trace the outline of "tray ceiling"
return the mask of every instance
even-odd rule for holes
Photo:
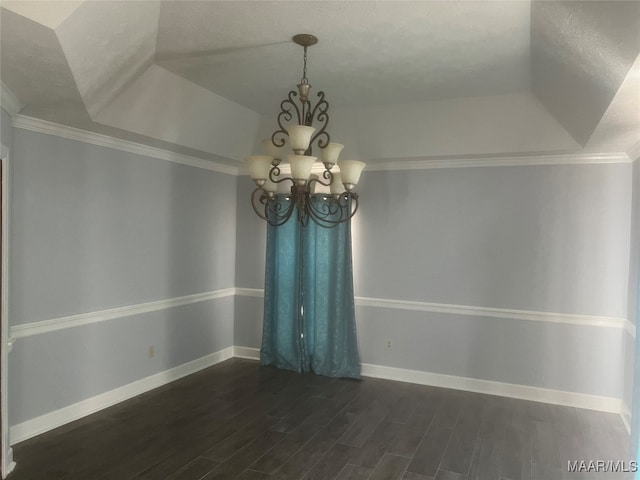
[[[390,122],[400,130],[403,117],[437,127],[439,117],[463,142],[472,140],[473,126],[462,121],[472,109],[485,108],[487,121],[503,122],[506,137],[512,124],[528,125],[508,115],[528,117],[538,143],[527,142],[520,150],[499,136],[459,148],[432,132],[435,146],[407,151],[410,156],[441,156],[469,154],[530,154],[534,152],[577,151],[586,146],[604,151],[623,151],[640,139],[640,118],[629,106],[640,93],[640,86],[632,68],[640,50],[640,2],[576,2],[480,1],[380,2],[116,1],[32,2],[1,1],[0,74],[3,83],[23,104],[22,114],[181,151],[205,158],[219,156],[235,162],[249,151],[286,94],[300,80],[302,63],[301,48],[291,42],[291,35],[305,31],[319,36],[320,42],[309,50],[308,76],[315,91],[324,90],[340,126],[357,117],[360,127],[348,126],[353,141],[367,142],[368,110],[384,116],[384,105],[399,113]],[[612,126],[597,130],[604,117],[615,120],[615,141],[606,133]],[[624,91],[628,101],[614,100],[619,91]],[[504,107],[513,98],[519,109]],[[207,135],[207,129],[218,129],[219,135]],[[430,112],[438,112],[438,118],[426,118]]]

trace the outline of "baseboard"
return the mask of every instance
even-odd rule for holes
[[[463,377],[406,369],[370,364],[362,364],[362,375],[366,377],[377,378],[474,392],[508,397],[539,402],[589,409],[621,414],[622,410],[622,401],[617,398],[592,395],[514,384]],[[256,348],[235,346],[233,351],[241,353],[241,358],[259,360],[260,349]]]
[[[362,376],[475,392],[546,403],[589,409],[619,414],[629,432],[630,412],[628,407],[621,399],[514,384],[434,373],[365,363],[362,367]],[[260,349],[251,347],[232,346],[182,365],[156,374],[24,422],[11,427],[10,436],[12,445],[48,431],[153,389],[164,385],[233,357],[254,360],[260,360]]]
[[[620,415],[622,421],[626,429],[628,434],[632,433],[631,432],[631,411],[630,407],[625,403],[627,402],[622,401],[622,405]]]
[[[596,410],[613,413],[621,413],[621,400],[617,398],[592,395],[574,392],[556,390],[524,385],[507,383],[421,371],[369,364],[362,364],[362,376],[386,379],[439,387],[514,398],[545,403]]]
[[[260,349],[251,347],[235,346],[233,348],[233,357],[254,360],[259,360],[260,356]]]
[[[231,358],[234,356],[234,347],[229,347],[170,369],[150,376],[96,396],[81,401],[63,408],[26,421],[10,428],[10,441],[12,445],[76,420],[118,403],[196,372]]]
[[[8,447],[7,451],[7,455],[5,460],[5,464],[3,466],[2,478],[4,479],[7,478],[10,473],[15,469],[16,465],[15,461],[13,459],[13,449]]]

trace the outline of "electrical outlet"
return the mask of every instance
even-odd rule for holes
[[[387,340],[386,345],[386,349],[388,350],[392,349],[392,342],[391,340]]]
[[[150,359],[154,357],[155,355],[155,347],[156,346],[152,345],[148,347],[148,358]]]

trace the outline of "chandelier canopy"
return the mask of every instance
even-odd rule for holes
[[[298,221],[305,226],[310,219],[323,227],[331,227],[347,221],[356,213],[358,206],[358,194],[352,190],[357,184],[365,164],[356,160],[337,160],[344,145],[331,142],[329,133],[326,128],[329,120],[328,111],[329,105],[322,90],[318,92],[316,105],[312,105],[309,99],[310,87],[307,77],[307,49],[319,40],[311,34],[298,34],[293,37],[293,41],[304,48],[303,76],[298,85],[298,91],[292,90],[280,105],[281,110],[277,117],[278,128],[269,139],[262,140],[268,155],[251,155],[246,158],[250,174],[257,187],[251,194],[251,201],[254,211],[263,219],[275,226],[283,225],[296,211]],[[312,173],[313,164],[319,159],[311,153],[314,143],[319,148],[324,169],[322,179]],[[288,146],[292,152],[285,155],[290,168],[291,176],[285,176],[280,167]],[[289,193],[278,194],[278,183],[291,182]],[[314,193],[319,184],[330,188],[330,193]],[[338,164],[339,172],[332,170]],[[319,128],[314,127],[316,121]]]

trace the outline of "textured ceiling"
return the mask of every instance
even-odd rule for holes
[[[640,52],[640,2],[472,1],[361,1],[345,2],[319,1],[11,1],[0,0],[0,78],[24,106],[23,114],[210,158],[216,155],[238,161],[249,150],[267,118],[272,119],[287,91],[294,87],[302,73],[302,49],[290,41],[293,34],[305,32],[317,35],[321,41],[309,50],[308,76],[315,92],[325,90],[337,123],[354,142],[381,142],[372,132],[384,132],[391,142],[409,130],[423,137],[425,145],[406,150],[405,156],[453,156],[473,152],[481,155],[576,151],[587,145],[592,152],[627,148],[640,139],[640,115],[633,107],[640,96],[640,78],[629,73]],[[385,136],[385,156],[394,155]],[[490,121],[491,128],[473,122]],[[206,134],[214,127],[218,135]]]
[[[169,70],[221,95],[262,113],[275,111],[283,94],[298,81],[302,73],[302,49],[289,41],[292,34],[303,32],[315,33],[321,41],[309,50],[308,76],[313,86],[331,93],[331,101],[336,107],[369,105],[472,96],[493,95],[529,91],[530,6],[528,2],[432,2],[171,2],[162,5],[157,45],[157,62]]]
[[[640,1],[615,2],[534,2],[532,10],[532,55],[533,91],[548,109],[560,120],[580,144],[587,142],[629,71],[640,50]]]

